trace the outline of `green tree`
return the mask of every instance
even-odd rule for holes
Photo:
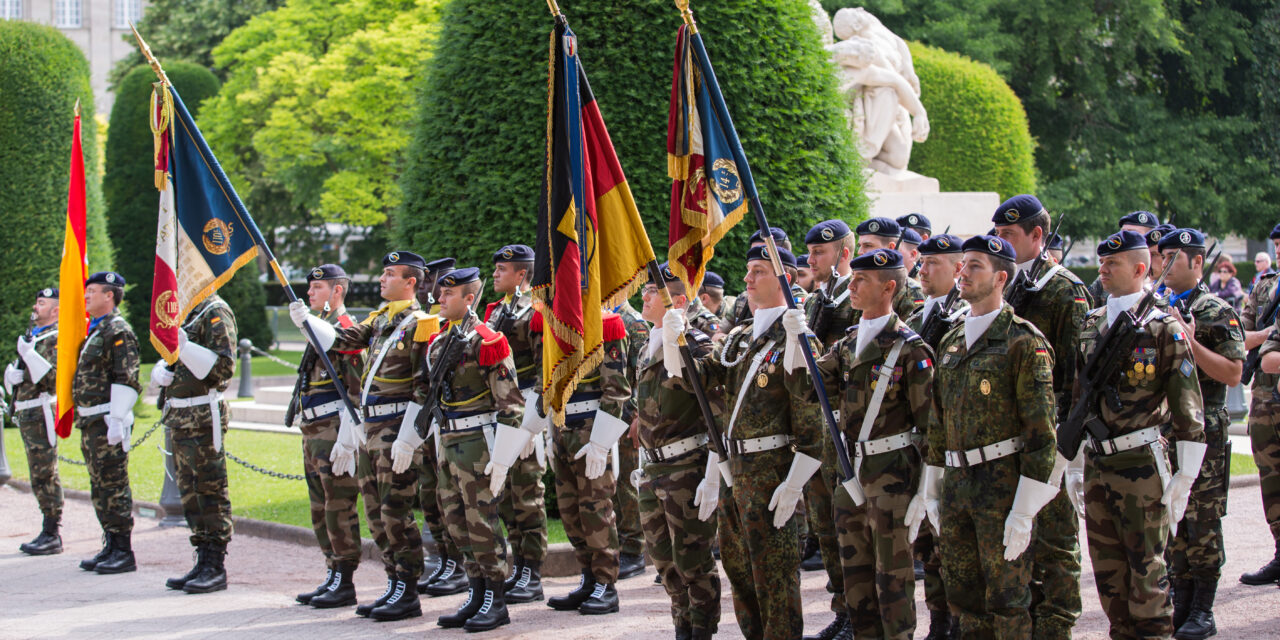
[[[403,244],[429,255],[454,255],[464,264],[484,264],[495,247],[512,242],[532,243],[545,152],[547,55],[553,21],[541,3],[496,3],[483,0],[454,0],[444,9],[439,48],[428,67],[419,102],[421,106],[402,182],[406,203],[395,221]],[[839,216],[853,221],[865,216],[867,207],[856,152],[845,122],[835,80],[806,3],[789,0],[725,0],[696,6],[698,21],[772,224],[801,235],[814,221]],[[583,62],[624,170],[658,252],[664,251],[670,192],[665,145],[675,33],[681,18],[669,0],[624,0],[610,3],[580,1],[559,3],[579,39]],[[748,218],[724,242],[711,267],[727,274],[740,273],[743,246],[754,226]]]
[[[112,269],[113,254],[105,223],[98,158],[99,151],[88,62],[79,48],[57,29],[21,21],[0,21],[0,122],[0,192],[9,226],[0,236],[0,254],[6,257],[4,276],[0,280],[0,348],[6,361],[13,352],[13,339],[26,328],[35,292],[42,287],[57,285],[64,238],[75,105],[78,99],[82,114],[81,137],[84,158],[87,202],[87,253],[90,271]]]

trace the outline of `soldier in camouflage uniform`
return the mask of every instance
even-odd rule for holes
[[[462,551],[469,584],[469,597],[454,614],[439,616],[437,624],[446,628],[464,627],[467,631],[487,631],[509,623],[503,585],[507,571],[505,544],[499,529],[499,507],[506,478],[491,483],[491,459],[513,461],[503,453],[519,454],[529,439],[512,444],[507,433],[528,434],[519,427],[524,400],[519,389],[514,361],[506,337],[483,323],[471,309],[482,288],[477,267],[457,269],[440,278],[440,315],[448,327],[432,339],[427,351],[426,375],[431,383],[413,396],[423,409],[417,422],[424,432],[429,421],[436,432],[440,469],[439,500],[450,535]]]
[[[1185,517],[1169,544],[1170,573],[1174,591],[1173,625],[1179,638],[1201,639],[1217,634],[1211,608],[1226,555],[1221,522],[1226,509],[1230,449],[1227,431],[1230,420],[1225,404],[1228,385],[1238,384],[1246,352],[1238,315],[1231,305],[1199,285],[1205,263],[1205,238],[1195,229],[1175,229],[1159,241],[1159,248],[1167,260],[1174,260],[1164,282],[1169,287],[1171,315],[1179,320],[1199,369],[1198,377],[1204,405],[1204,432],[1207,449],[1199,477],[1193,485]]]
[[[115,272],[96,272],[87,279],[85,289],[85,309],[90,319],[87,336],[81,348],[72,385],[72,394],[76,409],[76,423],[81,432],[81,449],[90,478],[91,499],[104,533],[104,547],[94,558],[81,561],[79,568],[103,574],[123,573],[136,570],[136,561],[131,547],[132,517],[132,497],[128,474],[128,452],[134,416],[132,411],[141,388],[138,379],[140,355],[136,336],[117,309],[124,294],[125,279]]]
[[[614,502],[619,540],[619,566],[618,579],[627,579],[643,573],[645,564],[643,555],[644,535],[641,525],[637,489],[629,480],[633,472],[639,468],[639,455],[636,441],[630,437],[619,438],[617,445],[619,467]],[[635,382],[640,354],[649,338],[649,325],[627,301],[615,310],[622,318],[626,328],[628,345],[627,356],[627,370],[628,386],[633,392],[632,398],[625,406],[621,419],[629,425],[634,422],[636,415]]]
[[[646,545],[671,602],[672,619],[679,638],[708,639],[717,631],[720,615],[720,579],[712,554],[716,533],[715,513],[719,498],[720,484],[719,456],[708,449],[708,436],[696,395],[684,378],[669,376],[665,359],[679,358],[678,335],[666,336],[664,314],[673,313],[678,325],[688,312],[679,310],[687,301],[684,284],[663,264],[661,271],[674,305],[670,311],[664,310],[658,287],[652,282],[643,289],[643,317],[655,327],[642,351],[637,373],[636,394],[638,405],[637,436],[644,453],[644,469],[636,473]],[[711,350],[711,337],[694,327],[688,327],[684,337],[695,360],[707,357]]]
[[[225,554],[232,532],[231,510],[225,455],[222,444],[229,420],[229,408],[221,396],[235,372],[237,333],[234,316],[229,306],[214,293],[192,308],[185,323],[178,331],[178,350],[174,364],[159,361],[152,370],[152,382],[163,389],[164,405],[162,419],[172,442],[175,480],[180,492],[185,517],[191,531],[190,542],[196,548],[197,562],[186,575],[165,581],[168,588],[193,593],[207,593],[226,589]]]
[[[1272,560],[1257,570],[1243,574],[1239,581],[1251,585],[1264,585],[1280,582],[1280,394],[1277,390],[1280,376],[1280,356],[1271,356],[1254,375],[1251,382],[1251,400],[1248,418],[1248,427],[1253,458],[1259,470],[1260,482],[1265,518],[1275,543],[1275,554]],[[1276,293],[1280,275],[1272,274],[1261,278],[1247,298],[1242,314],[1246,349],[1260,349],[1265,341],[1273,343],[1267,346],[1267,352],[1280,351],[1280,333],[1276,322],[1268,323],[1264,316]],[[1280,248],[1280,224],[1269,234],[1273,245]]]
[[[334,456],[343,422],[348,440],[341,445],[346,450],[358,450],[358,438],[352,442],[354,425],[339,394],[359,387],[363,361],[361,348],[343,352],[332,349],[326,354],[341,378],[342,392],[337,388],[314,349],[309,344],[304,352],[287,422],[291,426],[293,417],[300,414],[305,478],[310,500],[311,521],[328,570],[325,581],[314,590],[297,596],[297,602],[319,608],[334,608],[356,604],[356,595],[352,578],[361,558],[361,539],[357,505],[360,489],[354,467],[335,469],[330,458]],[[311,270],[307,275],[309,307],[337,330],[350,328],[356,323],[347,313],[344,302],[351,281],[341,266],[326,263]]]
[[[628,362],[629,347],[626,325],[620,315],[604,312],[602,352],[605,357],[595,372],[586,374],[566,404],[564,425],[551,427],[552,468],[554,472],[559,512],[582,572],[580,585],[568,594],[550,598],[546,603],[554,609],[593,615],[618,612],[618,598],[615,586],[619,573],[619,538],[613,501],[616,477],[607,464],[610,450],[630,426],[621,418],[632,399]]]
[[[732,487],[722,488],[719,529],[721,560],[732,589],[735,613],[743,635],[749,638],[794,639],[803,633],[798,567],[799,559],[798,518],[794,516],[806,483],[818,470],[822,449],[820,409],[817,404],[799,400],[812,385],[799,350],[799,336],[790,337],[780,321],[787,307],[766,246],[753,246],[746,255],[746,293],[755,308],[753,317],[736,326],[710,356],[698,363],[705,388],[723,386],[733,407],[723,425]],[[795,259],[786,249],[778,249],[778,258],[785,267],[795,268]]]
[[[1075,375],[1080,326],[1091,305],[1086,286],[1067,269],[1047,260],[1035,265],[1050,236],[1050,216],[1037,197],[1025,194],[1008,199],[997,208],[992,218],[997,235],[1013,246],[1017,257],[1018,274],[1005,293],[1016,315],[1034,324],[1049,342],[1054,354],[1053,385],[1058,413],[1055,423],[1064,419],[1070,408],[1070,396]],[[1083,488],[1082,465],[1069,466],[1065,458],[1058,456],[1050,485],[1067,487],[1038,514],[1031,551],[1032,579],[1032,620],[1034,637],[1044,640],[1070,640],[1072,629],[1081,612],[1080,576],[1079,517],[1067,494],[1078,494]]]
[[[1118,229],[1122,231],[1126,230],[1136,232],[1147,238],[1158,226],[1162,226],[1157,216],[1147,211],[1135,211],[1121,217],[1118,223]],[[1088,290],[1092,304],[1105,305],[1108,295],[1102,285],[1100,276],[1089,285]],[[1158,243],[1159,236],[1153,241],[1149,241],[1149,247]],[[1152,270],[1159,272],[1153,263]]]
[[[1120,379],[1100,382],[1111,385],[1121,410],[1116,412],[1108,401],[1100,402],[1097,415],[1112,437],[1101,442],[1091,437],[1086,446],[1084,502],[1088,545],[1103,610],[1110,620],[1112,638],[1169,637],[1174,634],[1164,553],[1171,526],[1177,527],[1204,454],[1203,408],[1195,361],[1187,334],[1176,319],[1155,308],[1138,321],[1141,328],[1132,354],[1117,354],[1122,360]],[[1120,231],[1099,244],[1100,279],[1109,297],[1106,305],[1088,313],[1080,337],[1079,363],[1086,363],[1105,330],[1136,307],[1145,294],[1144,285],[1149,254],[1144,236],[1132,231]],[[1160,426],[1172,422],[1171,433],[1177,441],[1178,472],[1172,474]]]
[[[754,311],[750,306],[748,296],[744,294],[735,298],[729,306],[730,310],[728,314],[722,314],[725,321],[723,331],[727,332],[739,324],[752,318]],[[792,245],[785,231],[776,227],[769,227],[769,233],[778,248],[791,251]],[[765,246],[766,242],[758,228],[749,238],[749,247]],[[793,276],[792,281],[793,292],[800,287]],[[799,262],[790,269],[798,270]]]
[[[907,271],[900,253],[882,248],[852,259],[847,289],[850,305],[863,313],[862,321],[831,346],[818,362],[825,386],[839,408],[841,439],[835,446],[846,447],[856,478],[835,488],[833,500],[835,527],[840,547],[835,557],[843,569],[842,592],[852,633],[843,636],[910,640],[916,625],[912,544],[904,520],[906,509],[916,490],[923,461],[915,444],[915,425],[928,425],[933,376],[932,350],[891,311],[891,301],[899,287],[905,284]]]
[[[877,249],[897,249],[903,235],[901,227],[891,218],[877,217],[865,221],[857,226],[857,254],[861,255]],[[908,277],[906,285],[896,293],[893,302],[893,312],[900,318],[907,318],[924,302],[924,294],[920,282]],[[855,311],[851,320],[852,325],[857,323],[861,313]]]
[[[947,233],[931,237],[920,245],[921,261],[920,279],[926,299],[922,306],[904,321],[913,332],[921,333],[927,320],[935,314],[943,314],[945,301],[953,290],[963,254],[961,249],[963,242],[959,237]],[[946,640],[953,626],[958,627],[958,622],[950,614],[941,573],[941,560],[935,544],[936,536],[932,527],[922,527],[913,544],[915,562],[923,573],[925,602],[930,614],[930,629],[924,640]],[[969,306],[956,292],[949,311],[939,317],[935,337],[921,335],[935,353],[945,333],[962,322]],[[921,451],[927,451],[927,441],[920,437]]]
[[[686,313],[690,326],[709,337],[722,333],[722,321],[719,316],[707,309],[699,299],[695,298],[687,304]]]
[[[965,242],[958,285],[961,296],[972,306],[964,323],[947,333],[939,346],[934,381],[933,407],[927,431],[927,465],[919,491],[908,506],[906,520],[911,529],[918,528],[927,516],[937,530],[947,599],[959,616],[961,638],[1032,638],[1029,583],[1031,578],[1030,539],[1035,515],[1058,491],[1047,483],[1054,464],[1054,398],[1052,388],[1052,351],[1042,334],[1029,322],[1017,317],[1001,293],[1016,271],[1014,249],[996,236],[978,235]]]
[[[901,228],[910,229],[917,234],[921,241],[916,245],[921,245],[929,239],[932,235],[932,229],[931,222],[925,215],[918,213],[910,213],[894,219]]]
[[[422,369],[428,339],[439,330],[439,319],[422,311],[415,296],[425,263],[421,257],[408,251],[393,251],[384,257],[379,289],[386,303],[356,326],[339,330],[309,312],[301,300],[290,305],[291,318],[300,328],[304,322],[315,332],[322,348],[352,351],[368,349],[358,397],[364,422],[354,430],[368,456],[368,467],[357,469],[371,533],[379,546],[388,581],[386,592],[372,604],[359,605],[355,613],[378,620],[393,620],[422,615],[415,584],[423,569],[423,552],[420,531],[412,510],[416,495],[423,440],[414,425],[422,406],[414,399],[425,392],[426,379],[417,373]],[[356,454],[344,450],[332,463],[345,467]],[[340,432],[339,441],[348,441]]]
[[[719,335],[724,335],[731,327],[727,326],[724,316],[726,312],[732,308],[735,298],[725,295],[723,277],[713,271],[706,271],[697,296],[698,303],[717,318],[716,331],[712,333],[703,332],[714,339]]]
[[[38,291],[32,309],[32,328],[17,341],[18,362],[8,365],[5,374],[5,386],[13,403],[12,414],[20,429],[28,462],[30,484],[43,517],[42,531],[33,541],[20,545],[21,551],[30,555],[48,555],[61,553],[62,545],[59,530],[63,499],[57,464],[57,439],[53,414],[56,390],[54,370],[57,362],[57,349],[59,294],[57,289],[47,288]]]
[[[512,552],[512,573],[504,584],[506,603],[511,604],[543,600],[540,566],[547,553],[546,519],[543,478],[546,462],[543,438],[531,438],[510,469],[500,507],[500,513],[509,536]],[[485,312],[485,322],[490,328],[505,335],[513,356],[518,384],[524,398],[525,412],[537,412],[541,386],[542,318],[533,307],[528,287],[535,257],[532,249],[525,245],[507,245],[493,254],[493,282],[495,291],[504,297],[488,305]]]

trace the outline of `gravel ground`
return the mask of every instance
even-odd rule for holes
[[[423,600],[423,617],[398,622],[377,623],[355,617],[350,609],[322,611],[294,604],[293,594],[311,589],[324,575],[317,550],[241,535],[231,543],[228,568],[232,585],[228,591],[198,597],[164,589],[164,578],[185,573],[193,560],[184,529],[159,528],[154,520],[138,519],[133,541],[141,569],[134,573],[105,577],[78,570],[77,561],[98,551],[100,533],[88,502],[68,499],[63,530],[65,554],[34,559],[18,552],[16,546],[34,536],[40,522],[33,496],[6,486],[0,489],[0,638],[302,638],[313,634],[328,639],[431,633],[464,636],[463,632],[440,630],[434,619],[459,607],[465,595]],[[1257,482],[1230,490],[1230,512],[1225,521],[1229,555],[1215,611],[1221,639],[1273,639],[1280,636],[1280,590],[1273,586],[1247,587],[1236,582],[1239,575],[1269,561],[1274,549],[1262,516]],[[541,603],[512,606],[512,624],[485,635],[494,638],[554,638],[558,640],[669,637],[672,630],[665,593],[654,581],[652,567],[643,576],[620,582],[621,614],[593,617],[553,611]],[[810,572],[803,575],[806,626],[811,634],[830,621],[822,572]],[[1084,613],[1074,632],[1076,638],[1106,638],[1106,628],[1085,552]],[[381,593],[384,583],[378,565],[368,562],[355,576],[361,600],[371,600]],[[725,581],[720,638],[741,638],[733,617],[728,585]],[[547,595],[562,594],[577,585],[576,577],[545,580]],[[927,614],[918,588],[919,637],[927,631]]]

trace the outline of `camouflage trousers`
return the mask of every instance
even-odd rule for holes
[[[688,460],[666,463],[650,463],[645,466],[646,479],[638,491],[641,521],[645,536],[647,552],[662,579],[662,584],[670,599],[673,623],[677,628],[688,627],[714,634],[717,630],[720,617],[721,583],[712,552],[718,526],[714,517],[705,522],[698,518],[698,508],[693,505],[694,495],[704,476],[706,459],[704,455],[692,455]]]
[[[232,513],[229,491],[225,452],[213,449],[212,419],[211,408],[207,405],[186,408],[166,407],[162,420],[171,435],[175,480],[180,492],[184,515],[191,532],[190,541],[193,546],[210,543],[225,546],[232,537]],[[221,429],[225,439],[230,411],[224,400],[221,404]]]
[[[105,532],[120,534],[130,533],[133,529],[132,496],[128,472],[128,455],[120,444],[112,445],[107,442],[107,426],[100,415],[86,419],[76,419],[81,432],[81,450],[89,474],[91,499],[99,522]]]
[[[1253,457],[1259,471],[1261,491],[1265,518],[1276,544],[1280,547],[1280,404],[1259,401],[1255,393],[1249,416],[1249,432]]]
[[[937,538],[933,531],[931,523],[925,522],[921,526],[916,540],[913,545],[913,560],[923,563],[924,571],[924,597],[927,609],[931,611],[950,611],[947,602],[946,593],[941,574],[941,560],[936,543]]]
[[[637,490],[628,479],[633,471],[639,467],[639,452],[630,437],[624,435],[618,442],[619,460],[619,477],[622,481],[616,483],[616,489],[613,498],[614,509],[616,514],[620,553],[639,555],[643,552],[645,540],[641,522]]]
[[[360,488],[359,481],[353,476],[333,474],[330,456],[337,439],[339,418],[335,416],[315,421],[304,421],[301,425],[305,482],[308,489],[311,520],[317,541],[323,553],[328,568],[336,568],[338,563],[358,565],[361,557],[361,542],[358,503]]]
[[[500,503],[499,512],[509,538],[513,555],[539,563],[543,561],[547,552],[547,526],[543,478],[545,466],[539,463],[536,455],[532,454],[527,457],[518,459],[509,471],[506,486]]]
[[[960,619],[962,638],[1030,638],[1033,631],[1029,612],[1031,564],[1028,552],[1012,562],[1005,562],[1003,534],[1007,517],[1011,509],[1019,473],[1013,458],[1005,458],[966,468],[947,468],[944,475],[940,511],[941,525],[936,543],[942,562],[942,574],[949,603]]]
[[[413,512],[413,506],[417,497],[419,469],[421,465],[421,447],[415,454],[414,461],[405,472],[393,473],[391,450],[400,426],[399,416],[389,420],[365,423],[367,441],[364,448],[367,453],[367,466],[363,457],[360,462],[361,492],[371,533],[381,553],[381,558],[388,576],[409,582],[416,582],[424,570],[421,533]]]
[[[31,488],[43,517],[60,520],[63,504],[63,493],[58,472],[57,446],[49,444],[43,414],[39,409],[15,413],[24,445],[27,458]]]
[[[730,459],[733,488],[722,485],[719,512],[719,537],[722,565],[731,587],[736,617],[744,637],[756,640],[792,640],[803,635],[803,624],[798,567],[800,552],[797,526],[801,517],[795,516],[781,529],[773,527],[773,512],[767,508],[773,493],[784,479],[794,454],[786,448]]]
[[[1225,542],[1222,529],[1222,517],[1226,515],[1230,460],[1230,443],[1227,432],[1230,419],[1225,407],[1206,407],[1204,434],[1208,445],[1199,475],[1192,486],[1184,519],[1178,526],[1176,535],[1171,537],[1167,553],[1170,579],[1183,579],[1217,583],[1221,575],[1221,570],[1225,562]]]
[[[879,638],[887,640],[910,640],[916,627],[915,586],[912,550],[905,521],[907,507],[914,494],[914,486],[888,474],[880,474],[877,479],[863,485],[866,493],[866,503],[857,507],[846,490],[839,485],[833,493],[834,522],[839,548],[837,559],[842,568],[845,603],[856,638]]]
[[[500,531],[498,512],[501,495],[493,495],[489,487],[489,476],[483,472],[490,459],[486,435],[479,430],[444,436],[441,460],[438,496],[450,537],[461,553],[468,577],[502,582],[507,575],[505,544]]]
[[[595,480],[586,479],[586,458],[575,460],[574,456],[589,441],[591,420],[583,422],[572,422],[561,428],[554,428],[552,454],[551,458],[554,472],[558,507],[565,530],[582,570],[590,570],[595,581],[608,584],[616,583],[619,567],[619,540],[613,501],[616,483],[610,466],[606,466],[605,472]]]
[[[1065,492],[1061,491],[1036,515],[1033,533],[1033,538],[1028,551],[1032,562],[1031,597],[1031,613],[1034,637],[1038,640],[1071,640],[1071,631],[1082,610],[1080,583],[1081,571],[1081,554],[1079,546],[1079,517]]]
[[[461,553],[448,532],[438,494],[441,471],[436,449],[436,441],[434,436],[426,439],[420,449],[422,461],[418,468],[418,507],[422,512],[425,525],[435,545],[434,553],[457,560],[461,560]]]
[[[1168,509],[1161,503],[1164,487],[1156,465],[1157,455],[1168,459],[1163,447],[1157,443],[1108,456],[1089,455],[1085,469],[1086,528],[1088,544],[1101,604],[1110,622],[1110,636],[1114,639],[1169,637],[1174,633],[1164,552],[1169,532]]]
[[[807,516],[803,521],[807,523],[809,535],[816,537],[821,551],[824,568],[828,576],[827,591],[832,594],[830,608],[834,613],[845,612],[844,572],[840,560],[840,544],[837,540],[836,526],[833,517],[833,488],[839,484],[837,457],[825,424],[821,427],[823,438],[823,464],[819,471],[808,482],[805,489]]]

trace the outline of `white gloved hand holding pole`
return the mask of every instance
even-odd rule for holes
[[[782,315],[782,323],[787,335],[783,361],[784,368],[788,373],[804,366],[804,360],[800,348],[807,348],[804,336],[810,332],[803,310],[797,309],[788,309]]]
[[[336,331],[332,325],[316,316],[312,315],[304,303],[300,300],[295,300],[289,304],[290,319],[300,330],[304,324],[310,326],[318,341],[321,351],[328,351],[336,341]]]
[[[1003,539],[1005,560],[1011,562],[1020,557],[1029,545],[1035,516],[1058,492],[1058,488],[1050,484],[1040,482],[1024,476],[1020,476],[1011,511],[1006,519]]]
[[[786,477],[775,490],[768,505],[769,510],[774,511],[773,524],[776,528],[784,528],[793,515],[802,496],[804,486],[821,465],[820,461],[800,452],[796,452]]]
[[[682,361],[679,350],[679,342],[680,336],[684,335],[687,329],[686,315],[684,309],[671,308],[666,311],[663,317],[662,340],[664,367],[669,377],[681,377]]]
[[[1164,488],[1162,502],[1169,510],[1171,533],[1176,534],[1178,525],[1184,517],[1192,485],[1200,473],[1207,446],[1204,442],[1177,441],[1176,446],[1176,453],[1178,464],[1178,471],[1170,479]]]
[[[573,459],[586,458],[586,478],[594,481],[604,473],[610,451],[619,438],[629,429],[629,425],[620,419],[597,408],[594,418],[589,442],[577,451]]]
[[[702,521],[708,521],[715,514],[718,504],[721,474],[718,467],[719,457],[715,451],[709,451],[703,480],[699,484],[695,492],[693,505],[699,507],[698,518]]]
[[[396,474],[405,473],[412,463],[415,453],[425,440],[417,433],[416,420],[423,407],[420,403],[410,402],[402,419],[400,427],[391,449],[392,455],[392,471]]]

